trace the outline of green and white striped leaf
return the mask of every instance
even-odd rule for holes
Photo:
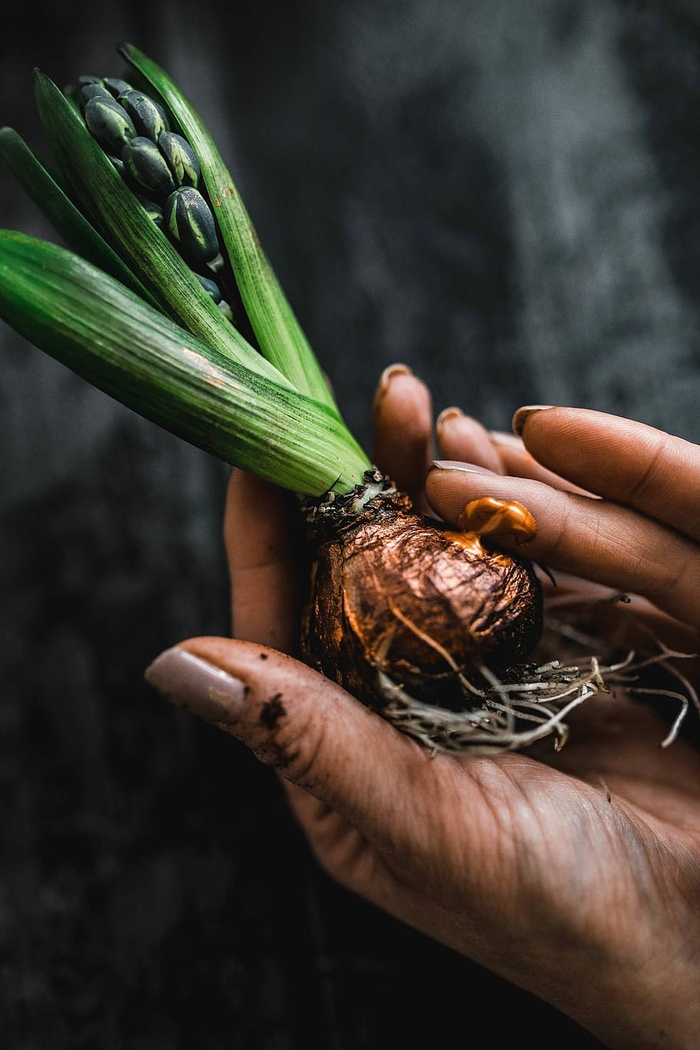
[[[101,390],[153,422],[215,456],[303,496],[346,491],[361,483],[369,461],[333,410],[222,355],[147,304],[127,288],[69,250],[14,231],[2,230],[0,234],[0,316],[26,339]]]

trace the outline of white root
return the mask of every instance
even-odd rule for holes
[[[432,705],[416,699],[402,686],[393,681],[379,666],[377,672],[379,685],[386,702],[381,714],[397,728],[421,742],[434,755],[441,752],[457,755],[491,756],[525,748],[549,736],[553,736],[555,750],[560,750],[566,742],[569,730],[566,719],[574,709],[601,692],[616,696],[644,695],[670,699],[680,704],[680,710],[660,746],[666,748],[676,739],[691,705],[700,713],[700,699],[697,691],[675,662],[698,655],[674,651],[650,636],[655,651],[641,654],[632,649],[622,660],[607,661],[600,655],[588,655],[576,661],[549,659],[537,666],[527,666],[515,681],[502,681],[485,666],[479,670],[487,686],[478,688],[463,676],[459,676],[465,700],[465,709],[457,711]],[[550,632],[562,639],[592,645],[601,640],[589,638],[567,624],[550,624]],[[652,667],[658,667],[682,688],[651,687],[644,684],[643,672]]]

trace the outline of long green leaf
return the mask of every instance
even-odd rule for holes
[[[302,495],[320,495],[329,490],[345,493],[361,482],[369,461],[331,409],[225,358],[155,310],[121,284],[66,249],[17,232],[0,230],[0,316],[25,338],[94,385],[139,414],[219,458]]]

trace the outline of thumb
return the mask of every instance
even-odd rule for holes
[[[366,818],[366,802],[376,788],[378,796],[387,797],[387,783],[401,783],[412,763],[421,767],[430,760],[426,751],[328,679],[291,657],[254,642],[197,636],[161,653],[145,671],[146,680],[167,700],[238,739],[286,779],[308,791],[350,819]]]

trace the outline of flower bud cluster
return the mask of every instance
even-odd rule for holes
[[[213,213],[204,195],[198,158],[187,139],[170,129],[167,115],[161,105],[123,79],[82,76],[78,81],[76,97],[87,127],[157,225],[164,232],[193,271],[204,289],[229,318],[231,310],[223,300],[219,286],[210,274],[216,274],[223,262]]]

